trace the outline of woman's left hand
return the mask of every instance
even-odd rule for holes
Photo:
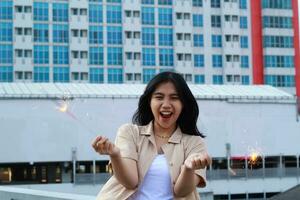
[[[187,169],[197,170],[198,169],[202,169],[211,164],[211,159],[209,155],[205,152],[206,153],[196,153],[192,154],[185,160],[184,164]]]

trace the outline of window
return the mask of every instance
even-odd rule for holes
[[[196,7],[202,7],[203,5],[203,4],[202,0],[193,0],[193,6]]]
[[[263,37],[264,47],[268,47],[281,48],[294,48],[293,37],[287,36],[273,36],[267,35]]]
[[[0,82],[13,82],[13,67],[11,66],[0,66]]]
[[[12,16],[13,8],[13,1],[9,1],[3,0],[1,1],[0,2],[0,19],[6,20],[10,20],[13,19],[13,14]]]
[[[154,4],[154,0],[142,0],[142,2],[140,3],[144,4],[153,5]]]
[[[104,83],[104,69],[102,68],[90,68],[89,71],[89,82],[92,83]]]
[[[158,8],[159,18],[159,25],[167,25],[171,26],[173,24],[172,21],[172,8]]]
[[[0,63],[3,64],[12,64],[13,58],[13,50],[12,45],[10,45],[0,44]]]
[[[214,8],[220,8],[220,0],[211,0],[211,7]]]
[[[262,0],[262,7],[264,8],[281,9],[292,9],[292,5],[291,0]]]
[[[162,46],[172,46],[173,44],[173,31],[172,29],[164,28],[160,28],[159,31],[159,45]]]
[[[242,85],[249,85],[250,83],[250,81],[249,76],[243,75],[242,76]]]
[[[68,25],[62,24],[53,24],[53,42],[58,43],[68,43],[69,39],[69,29]]]
[[[147,83],[155,76],[156,72],[156,70],[154,69],[143,69],[143,83]]]
[[[69,72],[70,73],[69,67],[53,67],[53,82],[69,82],[70,78]]]
[[[107,56],[107,61],[108,65],[122,65],[123,61],[122,63],[122,48],[120,47],[108,47],[107,50],[108,51]]]
[[[293,68],[294,66],[294,56],[289,56],[271,55],[267,55],[265,56],[264,57],[264,66],[267,67],[271,67],[288,68]]]
[[[203,47],[204,45],[204,39],[202,34],[194,34],[193,37],[194,47]]]
[[[49,34],[48,33],[49,31],[48,24],[34,24],[34,42],[48,42],[49,37],[48,39]]]
[[[103,60],[104,56],[103,51],[103,47],[90,47],[89,50],[89,64],[94,65],[103,65],[104,61]]]
[[[109,68],[108,71],[108,83],[123,83],[123,69],[115,68]]]
[[[142,65],[145,66],[155,66],[156,63],[155,62],[156,58],[155,53],[155,48],[143,48],[142,51]]]
[[[34,48],[34,64],[48,64],[49,62],[49,46],[47,46],[35,45]]]
[[[202,54],[195,54],[194,57],[194,67],[204,67],[204,55]]]
[[[223,65],[222,59],[222,55],[212,55],[212,59],[213,67],[216,68],[221,68]]]
[[[212,15],[211,18],[211,27],[216,27],[217,28],[221,27],[221,16],[217,15]]]
[[[193,14],[193,26],[196,27],[203,27],[203,16],[201,15],[196,14],[198,15],[194,14]]]
[[[142,44],[145,45],[155,45],[155,29],[153,28],[142,28]]]
[[[223,76],[221,75],[213,75],[213,84],[214,84],[218,85],[223,84]]]
[[[291,29],[293,28],[292,17],[273,16],[263,16],[263,27],[266,28],[284,28]]]
[[[49,67],[34,67],[34,82],[49,82]]]
[[[154,25],[155,21],[154,8],[150,7],[142,7],[142,24],[147,25]]]
[[[12,23],[8,22],[0,22],[0,41],[2,41],[7,42],[12,41]]]
[[[98,23],[102,23],[103,21],[103,14],[102,5],[94,4],[89,4],[89,22]]]
[[[53,63],[56,64],[69,64],[69,51],[68,46],[53,46]]]
[[[48,3],[40,2],[34,2],[34,20],[41,21],[48,21]]]
[[[159,49],[159,62],[160,66],[173,66],[174,60],[174,54],[173,49]]]
[[[53,21],[62,22],[68,22],[68,4],[66,3],[53,3]]]
[[[247,29],[248,28],[247,17],[245,16],[240,16],[240,28],[243,29]]]
[[[247,0],[239,0],[239,8],[242,9],[247,9]]]
[[[110,44],[122,44],[122,27],[110,26],[108,26],[107,29],[107,43]]]
[[[246,36],[240,36],[240,43],[241,41],[240,46],[242,48],[248,48],[248,37]]]
[[[122,19],[121,6],[107,5],[107,23],[122,23]]]
[[[222,47],[222,35],[212,35],[212,47]]]
[[[172,1],[174,0],[158,0],[158,4],[161,5],[172,5]]]
[[[241,58],[241,68],[249,68],[249,57],[245,55],[242,55]]]
[[[204,84],[205,82],[205,76],[203,75],[194,75],[194,80],[195,84]]]
[[[265,75],[264,79],[265,83],[266,84],[271,85],[275,87],[295,87],[295,76],[291,75]]]
[[[101,26],[90,26],[89,29],[89,43],[92,44],[102,44],[103,42],[103,27]]]

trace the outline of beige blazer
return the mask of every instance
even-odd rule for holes
[[[118,131],[115,143],[120,149],[121,157],[132,159],[136,161],[138,170],[139,184],[142,182],[153,160],[157,154],[156,145],[153,130],[153,122],[150,122],[148,125],[142,126],[131,124],[126,124],[121,126]],[[204,140],[199,136],[193,136],[182,133],[179,126],[169,139],[167,144],[165,144],[161,147],[169,164],[169,168],[172,182],[174,186],[180,173],[181,167],[188,156],[193,153],[202,152],[206,151]],[[126,200],[137,190],[129,190],[119,183],[113,175],[103,187],[97,197],[97,200]],[[205,187],[206,183],[206,169],[201,169],[194,172],[202,178],[198,186],[199,187]],[[200,198],[195,187],[195,190],[184,198],[175,198],[175,200],[199,200]]]

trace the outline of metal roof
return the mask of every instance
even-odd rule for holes
[[[143,92],[145,88],[146,84],[100,84],[78,83],[25,83],[19,82],[17,83],[0,83],[0,98],[3,99],[11,98],[16,99],[29,99],[42,98],[46,99],[51,98],[138,98]],[[189,86],[192,92],[197,99],[233,99],[264,100],[295,100],[294,96],[288,93],[273,87],[265,85],[253,85],[249,86],[239,85],[200,85],[190,84]]]

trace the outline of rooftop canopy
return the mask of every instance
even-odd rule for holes
[[[100,84],[78,83],[22,83],[0,83],[0,99],[37,99],[62,98],[138,98],[143,92],[145,88],[146,84]],[[254,100],[283,101],[295,101],[295,97],[288,93],[273,87],[265,85],[253,85],[249,86],[239,85],[197,85],[191,84],[189,86],[192,92],[197,99],[213,99],[220,100],[224,99],[243,100]]]

